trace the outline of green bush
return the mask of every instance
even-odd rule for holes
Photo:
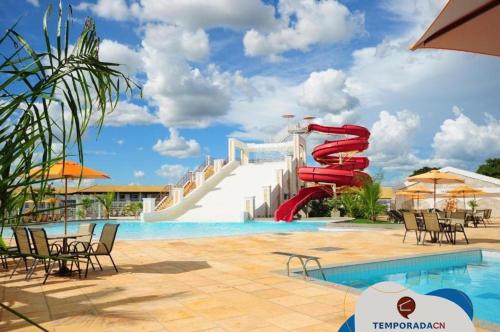
[[[310,207],[309,213],[309,217],[329,217],[331,212],[331,208],[327,204],[326,200],[312,200],[309,204],[309,209]]]

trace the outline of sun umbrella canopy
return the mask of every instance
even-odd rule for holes
[[[485,192],[479,189],[475,188],[465,185],[461,186],[459,186],[448,191],[447,192],[448,194],[457,195],[481,195],[486,194]]]
[[[403,192],[416,194],[423,193],[431,194],[434,192],[430,189],[420,185],[416,185],[405,190]]]
[[[58,179],[67,178],[80,179],[78,178],[91,179],[110,178],[107,174],[84,166],[74,161],[66,161],[64,162],[60,161],[51,166],[51,167],[44,172],[49,172],[44,174],[40,168],[33,169],[30,173],[31,176],[40,176],[38,177],[46,176],[50,179]]]
[[[434,210],[436,207],[436,184],[462,183],[465,181],[463,179],[457,176],[447,173],[441,172],[438,170],[431,170],[431,171],[421,174],[413,176],[407,178],[407,180],[411,182],[424,183],[433,183],[434,205]]]
[[[500,56],[500,0],[449,0],[445,7],[423,35],[410,49],[413,50],[420,48],[449,49],[497,56]]]
[[[431,170],[429,172],[409,177],[406,179],[410,182],[427,183],[443,184],[454,183],[463,183],[464,181],[463,179],[457,176],[447,173],[442,172],[438,170]]]
[[[61,161],[54,164],[46,170],[36,168],[30,171],[30,175],[36,177],[46,177],[49,179],[64,179],[65,184],[64,214],[64,234],[67,234],[67,185],[68,179],[78,179],[82,178],[89,179],[95,179],[110,178],[107,174],[84,166],[74,161]]]

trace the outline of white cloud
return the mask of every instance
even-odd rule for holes
[[[453,119],[447,119],[442,124],[439,131],[435,134],[432,145],[434,152],[434,158],[441,159],[445,159],[458,162],[481,162],[488,158],[495,157],[500,155],[500,122],[492,116],[487,114],[485,125],[477,124],[468,117],[455,105],[453,110],[456,117]]]
[[[166,179],[171,182],[174,182],[180,179],[188,170],[187,168],[181,165],[177,164],[163,164],[156,172],[157,175]]]
[[[75,9],[80,10],[89,10],[96,15],[103,18],[111,19],[115,20],[122,21],[129,19],[131,15],[130,11],[125,0],[98,0],[95,4],[93,3],[83,2],[74,7]]]
[[[116,108],[106,116],[104,123],[105,126],[111,126],[116,127],[128,125],[141,125],[158,123],[159,121],[157,117],[149,112],[147,106],[140,106],[123,100],[118,103]]]
[[[200,144],[196,141],[192,139],[187,140],[183,137],[179,135],[178,131],[174,127],[169,129],[170,134],[170,138],[163,140],[159,139],[153,147],[153,150],[159,153],[160,155],[165,156],[180,158],[186,158],[196,156],[200,154],[201,150]]]
[[[27,2],[36,7],[39,7],[40,5],[39,0],[26,0]]]
[[[372,165],[394,170],[412,168],[419,168],[414,164],[419,163],[419,159],[412,153],[412,146],[414,134],[420,125],[420,118],[418,114],[405,110],[395,114],[385,111],[380,112],[378,120],[372,125],[369,149],[364,153],[368,156]]]
[[[135,50],[128,46],[112,40],[105,39],[101,41],[99,48],[99,54],[100,60],[107,62],[117,63],[121,65],[120,70],[131,75],[133,75],[141,71],[143,67],[142,60],[140,52]]]
[[[346,91],[346,76],[344,72],[333,69],[329,69],[321,72],[312,72],[307,80],[302,84],[303,90],[300,102],[302,105],[311,109],[316,109],[324,113],[330,112],[337,113],[343,111],[352,109],[359,104],[358,100]]]
[[[120,139],[115,142],[119,145],[122,145],[126,142],[122,139]]]
[[[134,170],[133,175],[136,178],[141,178],[145,176],[145,172],[141,170]]]
[[[190,29],[222,27],[237,29],[248,28],[253,26],[257,26],[264,29],[274,25],[274,9],[272,5],[266,5],[260,1],[250,0],[213,0],[209,1],[203,0],[140,0],[140,6],[135,6],[131,9],[144,20],[169,22]]]
[[[298,50],[307,51],[312,44],[329,44],[348,40],[364,29],[364,16],[359,13],[351,13],[347,7],[335,0],[330,1],[300,0],[281,0],[278,5],[280,16],[278,26],[269,33],[262,32],[257,29],[251,29],[244,36],[245,53],[250,56],[267,56],[270,61],[280,60],[280,54],[290,50]]]
[[[227,87],[221,86],[213,81],[210,76],[206,76],[197,68],[193,68],[186,60],[201,60],[208,52],[208,36],[201,30],[194,32],[185,31],[177,27],[162,25],[148,25],[145,30],[145,36],[143,40],[143,58],[148,79],[144,85],[144,93],[158,109],[157,115],[161,123],[167,126],[190,127],[206,127],[215,119],[227,113],[230,98]]]

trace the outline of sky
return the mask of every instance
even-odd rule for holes
[[[383,0],[375,1],[353,0],[276,0],[272,1],[248,0],[91,0],[75,1],[62,3],[71,4],[73,11],[72,33],[80,31],[85,18],[94,17],[101,40],[100,59],[122,64],[121,68],[143,87],[143,96],[124,96],[99,133],[92,128],[85,135],[85,165],[110,173],[112,179],[102,183],[123,184],[164,184],[174,182],[188,170],[196,168],[207,155],[217,158],[227,158],[227,137],[234,137],[247,141],[268,141],[285,126],[281,114],[292,113],[300,119],[306,115],[317,116],[315,122],[327,125],[359,124],[371,130],[370,148],[362,154],[370,158],[369,174],[383,174],[383,184],[395,186],[414,170],[424,166],[452,166],[473,171],[486,159],[500,156],[500,58],[458,52],[431,50],[408,51],[409,46],[419,38],[444,5],[444,0]],[[0,25],[4,30],[20,19],[17,29],[36,47],[43,48],[42,19],[49,0],[5,0],[0,9]],[[312,134],[308,138],[309,149],[325,138]]]

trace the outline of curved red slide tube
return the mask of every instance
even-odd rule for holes
[[[298,177],[302,180],[308,182],[334,183],[338,186],[361,186],[363,182],[370,178],[368,174],[361,171],[370,165],[367,157],[353,157],[343,156],[342,161],[338,153],[355,152],[361,152],[367,149],[369,145],[368,141],[370,133],[366,128],[354,125],[345,125],[341,127],[334,127],[312,124],[308,126],[308,132],[313,131],[328,134],[344,135],[355,136],[353,137],[331,141],[326,141],[313,149],[312,154],[314,159],[326,167],[301,167],[298,171]],[[275,212],[275,221],[292,221],[295,214],[310,200],[331,197],[333,193],[331,187],[327,185],[302,188],[294,197],[281,204]]]

